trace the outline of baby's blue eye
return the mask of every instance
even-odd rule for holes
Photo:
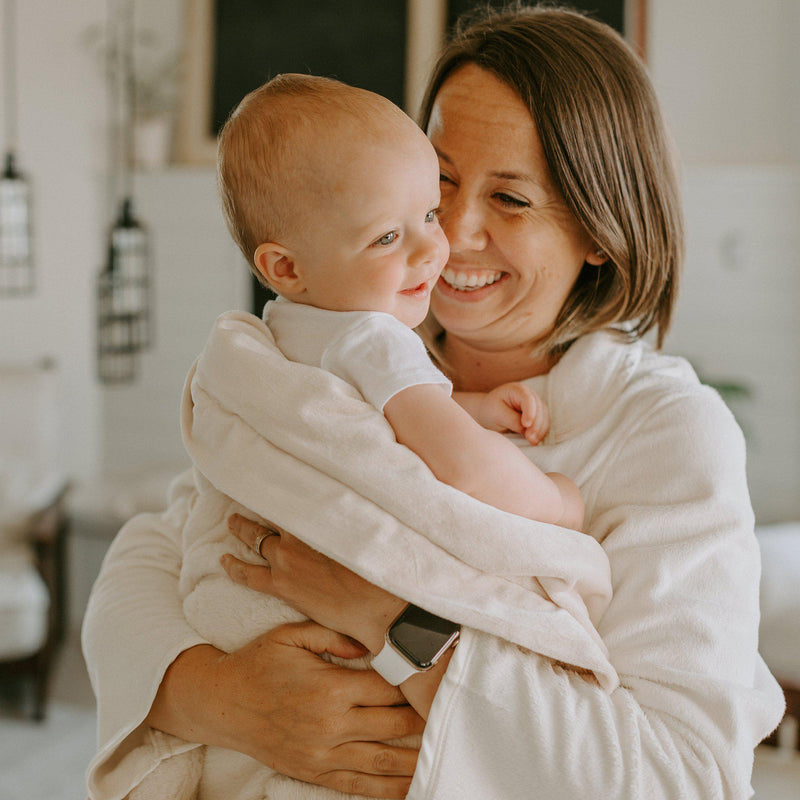
[[[435,221],[436,217],[436,210],[432,210],[427,213],[425,218],[425,222],[428,223]]]
[[[393,231],[384,235],[377,240],[374,244],[381,246],[387,246],[393,243],[398,237],[398,232]]]

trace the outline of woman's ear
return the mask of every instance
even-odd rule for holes
[[[289,250],[278,243],[269,242],[259,245],[256,249],[254,255],[254,263],[256,268],[275,291],[281,294],[290,295],[296,295],[301,293],[306,289],[302,278],[297,272],[294,258]]]
[[[588,252],[585,259],[586,263],[595,266],[599,266],[605,263],[609,260],[609,256],[600,248],[597,245],[593,244],[591,249]]]

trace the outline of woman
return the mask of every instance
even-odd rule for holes
[[[682,244],[676,181],[656,102],[641,66],[611,29],[566,11],[523,10],[479,20],[454,39],[436,66],[424,107],[423,124],[440,156],[442,199],[440,216],[453,253],[432,301],[431,347],[461,390],[486,390],[509,380],[526,380],[549,401],[552,428],[544,445],[526,451],[542,468],[567,473],[580,486],[586,503],[586,531],[601,543],[611,563],[614,596],[598,627],[622,683],[610,696],[584,677],[502,640],[467,629],[431,670],[414,675],[395,689],[372,672],[352,673],[318,659],[323,650],[353,653],[352,636],[374,653],[382,649],[387,626],[405,603],[304,546],[287,532],[264,538],[259,526],[237,519],[233,531],[267,559],[263,568],[226,560],[233,579],[276,595],[317,621],[277,629],[228,656],[203,643],[181,618],[176,582],[179,554],[175,544],[190,495],[186,481],[175,486],[171,508],[159,518],[138,517],[117,537],[94,592],[85,624],[85,649],[100,702],[100,740],[107,743],[90,776],[90,787],[102,787],[110,765],[118,776],[135,769],[127,760],[152,726],[186,739],[236,749],[294,777],[349,792],[386,797],[440,798],[597,797],[747,797],[753,748],[781,719],[781,694],[757,654],[758,554],[745,480],[743,439],[717,395],[700,385],[685,362],[656,354],[640,340],[651,330],[660,346],[672,315]],[[153,650],[149,671],[132,676],[128,697],[109,696],[106,686],[143,649]],[[425,729],[420,753],[379,742]],[[135,630],[130,618],[148,621]]]

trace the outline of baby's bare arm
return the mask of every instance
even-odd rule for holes
[[[437,385],[426,384],[410,387],[398,393],[387,402],[384,412],[399,442],[407,446],[423,459],[438,479],[482,501],[509,512],[535,520],[579,528],[582,523],[583,507],[574,508],[580,497],[577,489],[564,491],[563,476],[554,481],[539,469],[510,441],[500,434],[485,429]]]

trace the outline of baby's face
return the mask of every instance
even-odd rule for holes
[[[412,123],[380,141],[372,136],[362,141],[341,142],[324,153],[326,191],[301,194],[308,206],[301,215],[304,222],[295,236],[296,269],[303,279],[305,292],[294,300],[333,310],[367,310],[388,312],[410,327],[418,325],[427,314],[432,289],[449,256],[449,247],[436,215],[440,197],[438,159],[426,137]]]

